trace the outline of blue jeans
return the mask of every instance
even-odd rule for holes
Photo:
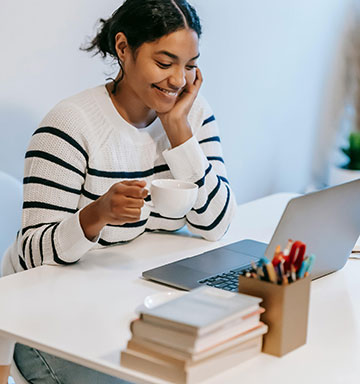
[[[28,382],[34,384],[130,384],[129,382],[110,376],[88,368],[37,350],[21,344],[16,344],[14,354],[14,360],[19,370]]]

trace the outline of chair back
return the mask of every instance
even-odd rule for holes
[[[4,253],[14,240],[15,240],[17,231],[21,228],[22,202],[22,183],[10,175],[0,171],[0,263]]]

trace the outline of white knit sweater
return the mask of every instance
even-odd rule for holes
[[[54,107],[44,119],[32,137],[25,159],[24,196],[22,227],[13,246],[8,251],[14,271],[18,272],[44,264],[69,264],[77,261],[91,248],[118,244],[132,240],[146,231],[162,230],[173,231],[187,225],[190,231],[209,240],[217,240],[224,235],[235,212],[236,204],[227,180],[218,131],[215,119],[206,101],[200,95],[195,101],[189,115],[189,120],[194,136],[183,144],[172,149],[159,119],[155,120],[149,127],[137,129],[124,120],[114,107],[105,86],[101,85],[64,100]],[[138,222],[119,226],[105,226],[96,242],[89,241],[84,235],[79,222],[79,210],[103,194],[116,182],[132,179],[142,179],[148,182],[157,178],[175,178],[196,182],[199,187],[198,198],[193,208],[183,219],[167,219],[154,212],[150,212]]]
[[[174,231],[187,225],[190,231],[209,240],[217,240],[224,235],[235,213],[236,203],[226,177],[217,125],[211,110],[201,95],[195,101],[189,115],[189,120],[194,136],[182,145],[172,149],[159,119],[146,128],[137,129],[124,120],[115,109],[104,85],[102,85],[61,101],[44,119],[32,137],[25,159],[24,198],[22,225],[15,242],[7,251],[8,266],[5,274],[21,271],[44,264],[70,264],[79,260],[90,248],[107,246],[133,240],[144,232],[157,230]],[[143,179],[148,183],[157,178],[175,178],[195,182],[199,187],[198,198],[193,208],[184,218],[178,219],[165,218],[154,212],[149,213],[138,222],[119,226],[106,226],[94,243],[85,238],[79,222],[79,211],[104,193],[116,182],[132,179]],[[0,364],[10,364],[14,345],[13,341],[0,337]]]
[[[190,231],[209,240],[216,240],[222,237],[227,230],[235,212],[236,203],[226,177],[217,125],[211,110],[201,95],[195,101],[189,115],[189,120],[194,136],[182,145],[172,149],[159,119],[146,128],[137,129],[124,120],[114,107],[105,86],[101,85],[64,100],[53,108],[33,135],[25,157],[24,196],[22,227],[13,245],[9,248],[5,257],[8,261],[7,274],[24,270],[45,264],[70,264],[78,261],[85,252],[92,248],[118,244],[132,240],[144,232],[157,230],[174,231],[187,225]],[[104,193],[116,182],[132,179],[143,179],[148,183],[157,178],[175,178],[195,182],[199,187],[198,197],[193,209],[182,219],[173,219],[162,217],[156,212],[150,212],[138,222],[119,226],[106,226],[94,243],[89,241],[84,235],[79,222],[79,211],[88,204]],[[14,344],[11,340],[0,338],[0,365],[10,363]]]

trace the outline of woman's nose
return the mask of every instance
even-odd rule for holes
[[[169,79],[169,82],[172,87],[177,88],[179,89],[184,87],[186,84],[186,80],[185,71],[182,69],[178,69],[173,72]]]

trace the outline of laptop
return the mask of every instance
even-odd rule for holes
[[[264,256],[271,260],[277,245],[285,247],[289,238],[302,241],[307,245],[307,252],[316,254],[316,260],[310,275],[313,280],[338,270],[344,266],[360,234],[360,179],[290,199],[285,209],[269,244],[248,239],[228,245],[146,271],[142,274],[143,278],[185,290],[190,290],[205,284],[232,291],[237,291],[237,278],[239,274],[251,267],[251,262],[258,262],[260,258]]]

